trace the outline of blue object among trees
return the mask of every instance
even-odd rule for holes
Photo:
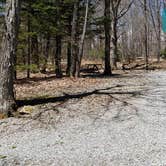
[[[162,12],[162,26],[163,32],[165,32],[166,34],[166,8],[164,8]]]

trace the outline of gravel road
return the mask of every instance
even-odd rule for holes
[[[154,71],[154,72],[127,74],[121,78],[103,79],[103,83],[95,87],[86,89],[87,94],[82,97],[77,98],[75,97],[56,107],[55,103],[40,106],[36,106],[36,110],[47,108],[47,111],[40,114],[40,118],[12,118],[0,121],[0,166],[13,166],[17,165],[26,166],[98,166],[166,166],[166,71]]]

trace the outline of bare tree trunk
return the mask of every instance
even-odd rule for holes
[[[127,6],[123,7],[125,8],[120,9],[121,5],[122,2],[123,4],[123,1],[121,0],[112,0],[110,1],[111,5],[111,12],[113,20],[112,23],[112,31],[113,31],[112,35],[113,53],[111,61],[112,59],[112,67],[116,69],[117,69],[117,65],[118,57],[119,56],[118,53],[118,23],[119,19],[123,17],[129,10],[134,0],[129,1],[127,2]]]
[[[157,48],[158,51],[157,56],[157,60],[158,64],[160,61],[160,57],[161,45],[161,30],[159,33],[158,41],[157,39],[158,44],[157,42],[158,46],[158,50]]]
[[[104,24],[105,32],[105,67],[104,74],[106,75],[110,75],[112,74],[110,62],[110,45],[111,37],[110,33],[111,27],[111,22],[110,17],[111,19],[110,4],[110,0],[105,0],[105,14],[104,12],[105,18]]]
[[[57,78],[58,78],[62,77],[61,62],[61,49],[62,45],[61,47],[62,43],[62,38],[59,34],[57,37],[56,35],[56,47],[55,62],[55,73]]]
[[[88,17],[89,4],[89,0],[87,0],[86,3],[86,8],[84,22],[83,30],[81,38],[79,45],[78,62],[77,60],[76,69],[77,67],[76,72],[77,72],[76,75],[78,78],[80,75],[81,61],[82,60],[83,52],[85,37],[86,32]]]
[[[145,20],[144,27],[145,31],[144,38],[145,52],[145,60],[146,70],[148,70],[148,62],[149,64],[148,59],[148,31],[147,20],[148,22],[147,17],[147,0],[144,0],[144,12]]]
[[[153,2],[149,1],[149,7],[151,16],[154,29],[156,34],[157,42],[157,60],[158,64],[160,62],[160,58],[161,44],[161,15],[162,1],[158,0],[159,1]]]
[[[69,40],[68,38],[67,49],[67,65],[66,72],[67,76],[70,76],[71,62],[71,38],[72,28],[71,21],[72,23],[72,18],[70,15],[68,19],[68,25],[69,23],[68,28],[68,33],[70,36]]]
[[[16,38],[18,38],[19,27],[20,21],[18,16],[20,12],[21,5],[21,1],[19,0],[17,1],[20,1],[16,3],[16,7],[15,11],[16,19],[15,18],[16,25],[15,25],[17,30],[16,30],[15,34],[16,32]],[[17,77],[17,73],[16,69],[17,61],[17,54],[16,56],[18,42],[16,39],[14,54],[14,78],[16,81]]]
[[[79,6],[79,2],[78,0],[74,3],[73,16],[72,25],[71,40],[71,62],[70,71],[70,75],[71,77],[75,77],[76,71],[76,62],[78,58],[78,45],[77,34],[77,30],[78,12]]]
[[[23,57],[22,61],[24,65],[25,67],[26,65],[26,53],[25,49],[22,49],[21,54],[22,52],[22,57]]]
[[[31,38],[30,34],[31,30],[31,22],[30,18],[31,6],[31,2],[28,2],[28,10],[27,25],[28,36],[27,41],[28,45],[27,56],[27,78],[30,78],[30,72],[31,58]]]
[[[38,41],[38,36],[36,35],[34,36],[32,36],[31,41],[32,39],[31,44],[31,48],[33,49],[31,49],[33,61],[33,62],[36,66],[37,64],[38,70],[40,66],[39,67],[40,63],[39,65],[39,56]]]
[[[13,88],[13,84],[14,62],[14,57],[16,48],[17,36],[17,28],[16,23],[19,17],[19,12],[16,12],[17,8],[19,5],[19,1],[17,0],[7,0],[6,6],[5,25],[5,36],[3,40],[2,51],[0,58],[0,113],[7,115],[8,115],[14,110],[15,104],[15,100]]]
[[[47,64],[49,55],[50,43],[50,34],[47,34],[46,40],[46,44],[44,54],[44,62],[41,72],[46,73]]]
[[[71,62],[71,43],[72,42],[68,41],[67,50],[67,66],[66,73],[69,77],[70,74]]]
[[[161,2],[157,2],[157,13],[158,27],[158,41],[157,39],[158,43],[158,49],[157,62],[159,63],[160,62],[160,58],[161,44],[161,19],[160,14],[161,10],[160,12],[161,8]]]

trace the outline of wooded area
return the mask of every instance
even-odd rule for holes
[[[45,74],[54,71],[55,77],[60,78],[64,76],[75,77],[80,77],[83,65],[89,63],[96,63],[96,61],[104,67],[103,74],[109,76],[112,74],[112,69],[131,69],[126,65],[134,62],[139,66],[136,61],[140,59],[144,60],[145,67],[148,71],[149,65],[156,60],[159,64],[161,57],[165,59],[165,35],[162,31],[161,11],[164,9],[164,1],[149,0],[139,1],[130,0],[126,1],[122,0],[112,1],[111,0],[99,1],[88,0],[82,1],[70,1],[66,0],[62,1],[51,1],[39,0],[35,1],[27,0],[22,1],[16,0],[12,1],[8,0],[5,5],[5,1],[1,1],[1,20],[3,27],[1,33],[1,37],[2,45],[0,71],[1,78],[0,85],[1,92],[0,100],[1,112],[9,112],[18,107],[14,104],[15,97],[13,87],[13,80],[16,79],[19,72],[26,73],[25,77],[30,78],[32,73],[38,73],[40,72]],[[93,67],[92,70],[96,71]]]
[[[166,6],[166,0],[34,0],[0,0],[0,135],[0,165],[62,165],[66,166],[70,165],[121,166],[147,165],[164,166],[166,162],[166,155],[165,151],[166,143],[165,126],[166,118],[166,103],[165,99],[166,91]]]

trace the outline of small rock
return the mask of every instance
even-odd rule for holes
[[[36,110],[35,107],[29,106],[25,106],[21,108],[18,110],[19,113],[24,115],[25,114],[29,114],[27,115],[31,114]]]

